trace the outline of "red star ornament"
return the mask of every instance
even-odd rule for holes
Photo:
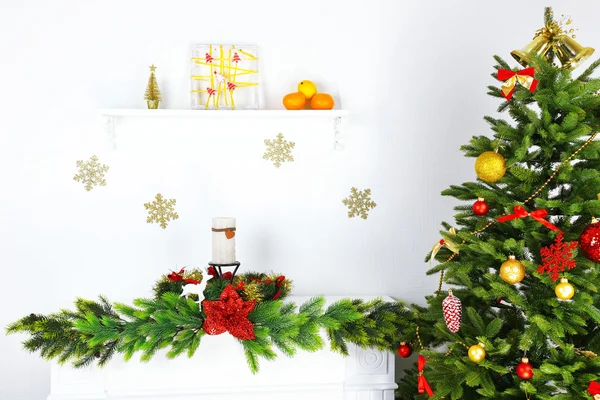
[[[203,324],[203,330],[210,335],[218,335],[227,331],[233,336],[241,340],[251,340],[255,338],[254,327],[248,318],[249,313],[255,308],[255,301],[243,301],[232,285],[228,284],[223,291],[218,301],[211,301],[205,300],[203,303],[203,310],[207,317]]]

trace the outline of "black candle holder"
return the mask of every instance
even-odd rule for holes
[[[222,270],[223,267],[235,267],[234,271],[232,272],[232,276],[230,280],[230,282],[232,282],[235,276],[237,271],[241,264],[241,263],[237,261],[233,263],[217,263],[209,262],[208,265],[213,267],[218,278],[222,279],[223,275]]]

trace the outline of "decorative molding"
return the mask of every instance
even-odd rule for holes
[[[368,348],[370,349],[363,349],[359,348],[357,351],[357,355],[356,359],[359,365],[362,370],[358,374],[368,375],[381,374],[387,374],[387,361],[388,353],[380,351],[376,349]]]

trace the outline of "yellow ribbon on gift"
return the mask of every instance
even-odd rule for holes
[[[459,254],[459,245],[451,240],[444,238],[438,242],[434,244],[434,245],[431,251],[430,263],[432,263],[434,259],[443,246],[447,248],[454,253]],[[451,227],[448,232],[448,233],[456,237],[457,233],[455,227]]]

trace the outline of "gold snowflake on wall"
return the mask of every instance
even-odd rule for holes
[[[283,162],[293,162],[294,160],[291,150],[295,147],[295,142],[292,142],[285,140],[283,134],[279,133],[276,137],[276,139],[265,139],[264,142],[266,146],[266,151],[263,156],[263,159],[272,161],[274,166],[277,168],[279,168]]]
[[[170,221],[178,219],[179,215],[175,212],[174,208],[176,204],[176,199],[164,199],[162,195],[159,192],[156,196],[154,201],[144,204],[145,209],[148,210],[147,223],[160,223],[161,228],[165,229]]]
[[[93,155],[89,161],[79,160],[76,163],[78,170],[77,174],[73,178],[75,181],[83,183],[86,191],[90,191],[96,186],[106,186],[105,174],[109,169],[108,165],[99,164],[97,156]]]
[[[369,210],[374,208],[378,205],[373,201],[371,199],[371,189],[359,190],[355,187],[352,187],[350,196],[347,198],[342,200],[342,203],[348,207],[348,218],[359,216],[363,219],[367,219]]]

